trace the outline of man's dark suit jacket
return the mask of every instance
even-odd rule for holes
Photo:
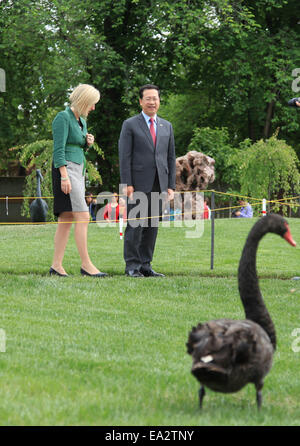
[[[119,156],[121,183],[129,186],[133,186],[135,191],[140,191],[146,193],[151,192],[157,171],[161,191],[167,191],[167,189],[175,189],[176,169],[176,165],[175,148],[173,130],[171,123],[157,116],[156,143],[156,148],[154,146],[150,132],[142,113],[126,120],[123,124],[119,140]]]

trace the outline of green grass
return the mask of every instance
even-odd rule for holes
[[[6,353],[0,353],[0,425],[84,425],[121,426],[270,425],[300,425],[299,388],[299,353],[293,352],[292,344],[295,340],[291,332],[300,326],[299,311],[300,282],[290,279],[300,274],[298,247],[294,249],[277,236],[268,234],[261,242],[258,255],[258,268],[261,289],[277,330],[278,344],[272,369],[265,381],[263,407],[259,413],[256,409],[254,385],[248,385],[241,392],[226,395],[207,391],[202,412],[198,409],[198,383],[190,373],[191,357],[186,354],[185,342],[191,326],[201,321],[225,317],[243,319],[244,315],[237,288],[236,274],[241,250],[253,220],[215,220],[215,269],[210,271],[210,223],[206,222],[202,238],[185,238],[187,228],[160,228],[153,265],[154,269],[168,275],[163,279],[131,279],[124,276],[123,242],[119,240],[118,228],[100,228],[92,224],[89,229],[89,250],[92,259],[100,269],[110,274],[110,278],[100,279],[81,277],[79,273],[80,263],[72,233],[66,252],[64,266],[71,276],[65,279],[47,276],[52,259],[55,225],[33,226],[0,226],[0,295],[1,303],[0,326],[6,333]],[[290,227],[295,240],[300,242],[300,220],[290,219]]]

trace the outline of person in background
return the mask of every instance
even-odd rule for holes
[[[175,199],[171,199],[173,200],[170,200],[169,211],[169,220],[172,221],[177,221],[182,219],[182,209],[178,207],[176,207],[175,203]]]
[[[87,243],[87,235],[90,218],[89,210],[85,198],[85,170],[86,162],[84,150],[92,147],[95,137],[87,132],[86,118],[95,108],[96,103],[100,100],[100,92],[92,86],[87,84],[81,84],[74,89],[70,96],[70,104],[65,110],[58,113],[53,121],[52,126],[54,146],[52,172],[52,181],[54,200],[54,214],[59,218],[54,240],[54,253],[52,265],[49,271],[50,275],[67,276],[63,263],[64,254],[73,222],[75,222],[74,232],[75,240],[81,260],[80,274],[85,276],[102,277],[108,276],[96,268],[89,257]]]
[[[126,219],[125,202],[123,198],[120,198],[120,204],[119,201],[119,197],[117,193],[113,193],[111,202],[106,205],[105,207],[104,214],[103,216],[105,220],[113,222],[119,222],[119,217],[124,217],[122,218]]]
[[[205,197],[204,200],[204,205],[203,218],[205,219],[209,219],[210,221],[211,217],[211,211],[208,205],[209,201],[207,197]]]
[[[93,194],[91,193],[89,193],[86,197],[86,199],[87,205],[89,209],[90,217],[91,221],[96,221],[96,210],[97,202],[95,198],[93,198]]]
[[[240,209],[233,212],[233,217],[238,218],[252,218],[253,216],[253,212],[252,208],[250,204],[244,200],[239,200],[239,204],[241,207]]]

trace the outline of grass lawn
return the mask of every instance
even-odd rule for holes
[[[91,257],[98,268],[110,274],[110,278],[100,279],[81,277],[79,273],[80,263],[72,232],[66,252],[64,265],[70,278],[49,277],[48,272],[52,259],[55,225],[32,226],[28,225],[0,226],[0,295],[1,301],[0,328],[6,333],[6,351],[0,354],[0,425],[9,425],[192,426],[201,425],[300,425],[300,381],[298,377],[300,352],[294,352],[292,346],[297,340],[291,333],[300,326],[300,281],[290,280],[295,276],[300,276],[299,247],[293,248],[277,236],[269,234],[263,239],[259,247],[257,263],[262,292],[276,327],[278,344],[272,369],[265,381],[262,410],[257,412],[254,385],[248,385],[240,392],[226,395],[207,391],[202,412],[198,409],[198,383],[190,373],[191,357],[187,355],[185,345],[190,328],[200,321],[226,317],[243,319],[244,315],[238,292],[236,274],[243,244],[254,220],[218,219],[215,223],[215,259],[214,270],[210,270],[210,222],[205,222],[203,237],[197,238],[186,238],[188,228],[160,227],[153,266],[168,277],[161,279],[131,279],[124,276],[123,243],[119,238],[118,228],[101,228],[91,223],[89,230],[89,249]],[[300,220],[290,219],[290,226],[294,239],[300,244]]]

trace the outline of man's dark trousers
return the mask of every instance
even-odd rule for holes
[[[135,200],[128,200],[127,209],[127,216],[128,218],[127,225],[124,236],[124,258],[126,265],[126,272],[130,270],[140,270],[140,268],[147,269],[151,268],[151,263],[153,256],[158,230],[159,218],[162,211],[162,200],[158,200],[158,196],[160,193],[160,187],[158,177],[157,173],[151,192],[144,194],[147,199],[146,207],[142,213],[135,214],[134,210],[135,206],[140,204],[135,202]],[[139,220],[130,220],[131,214]],[[152,210],[151,207],[151,198],[152,200]]]

